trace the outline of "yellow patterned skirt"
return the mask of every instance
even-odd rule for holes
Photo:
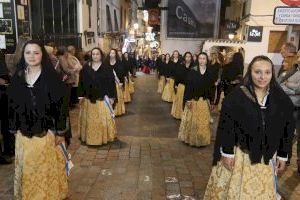
[[[272,161],[270,161],[269,165],[262,164],[260,163],[252,165],[248,154],[243,152],[238,148],[236,148],[235,159],[235,165],[233,171],[227,170],[220,160],[217,165],[213,167],[209,181],[206,190],[204,197],[204,200],[235,200],[239,199],[244,200],[251,200],[255,199],[260,200],[276,200],[275,179],[273,173]]]
[[[174,99],[172,107],[171,114],[174,118],[179,119],[181,119],[183,111],[183,102],[185,87],[183,84],[179,84],[177,88],[177,91],[175,96]]]
[[[133,94],[135,91],[134,87],[134,83],[131,78],[130,76],[129,81],[129,90],[130,94]]]
[[[165,86],[166,80],[164,76],[160,76],[158,83],[158,86],[157,93],[162,94],[163,90]]]
[[[116,134],[116,127],[114,119],[111,116],[109,109],[105,105],[104,101],[97,101],[93,104],[87,99],[83,99],[80,111],[80,135],[81,141],[86,142],[87,145],[99,145],[106,144],[115,140]]]
[[[193,108],[189,109],[186,104],[184,110],[182,117],[182,119],[179,130],[178,138],[182,141],[193,146],[205,146],[210,144],[211,136],[211,131],[209,122],[210,120],[210,114],[209,107],[207,101],[201,98],[197,101],[193,100],[191,102],[192,107]]]
[[[124,97],[122,87],[121,85],[116,84],[117,96],[117,101],[115,105],[114,112],[115,110],[115,115],[118,116],[125,114],[125,108]]]
[[[175,95],[174,86],[174,79],[168,78],[167,79],[166,84],[163,90],[162,97],[163,100],[167,102],[171,102],[169,103],[173,102],[173,99]]]
[[[131,98],[129,90],[129,85],[128,80],[125,80],[125,85],[123,93],[124,97],[124,102],[127,103],[131,102]]]
[[[15,167],[14,190],[14,199],[19,200],[61,200],[67,198],[68,190],[68,186],[67,177],[65,169],[65,162],[63,154],[59,146],[55,145],[55,135],[49,131],[44,137],[34,137],[30,138],[23,136],[19,130],[16,136],[15,157]]]

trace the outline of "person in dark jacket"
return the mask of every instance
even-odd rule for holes
[[[224,100],[218,127],[215,145],[213,161],[213,167],[204,198],[205,200],[216,199],[257,199],[277,199],[275,186],[276,174],[284,171],[289,152],[292,146],[292,138],[295,127],[293,116],[294,107],[292,102],[277,83],[275,77],[276,77],[272,61],[267,56],[257,56],[250,63],[242,85],[234,89]]]
[[[20,62],[8,88],[9,106],[9,127],[10,133],[15,134],[16,139],[15,148],[15,170],[14,193],[14,199],[65,199],[68,194],[68,190],[67,175],[65,171],[65,161],[64,156],[61,150],[61,145],[64,145],[67,129],[68,104],[66,96],[67,89],[54,69],[49,57],[40,41],[31,40],[25,44]]]
[[[113,105],[114,101],[116,98],[116,88],[115,79],[112,67],[106,65],[103,61],[104,55],[101,49],[97,48],[93,48],[91,52],[91,56],[90,61],[85,64],[80,74],[79,85],[79,90],[78,92],[79,96],[83,98],[80,102],[81,106],[80,117],[81,122],[80,125],[80,137],[82,141],[89,145],[99,145],[106,144],[113,141],[116,137],[116,125],[111,112],[109,108],[109,104]]]
[[[223,66],[222,77],[221,76],[224,93],[225,98],[235,87],[239,85],[243,77],[244,65],[244,60],[243,55],[240,52],[234,53],[231,61]]]
[[[0,164],[8,164],[12,163],[12,161],[10,157],[14,155],[14,139],[13,135],[9,134],[8,121],[8,104],[7,87],[10,81],[9,71],[8,70],[5,62],[4,55],[0,55],[0,111],[1,109],[0,116],[1,129],[0,133],[2,136],[3,141],[2,145],[0,142]],[[2,149],[4,149],[3,153]]]
[[[187,73],[185,84],[184,99],[184,105],[185,105],[179,130],[178,139],[190,145],[199,147],[200,146],[206,146],[210,144],[211,140],[211,130],[209,125],[210,121],[210,111],[209,104],[211,100],[210,89],[213,83],[209,66],[208,56],[205,52],[201,52],[198,56],[198,61],[196,65]]]

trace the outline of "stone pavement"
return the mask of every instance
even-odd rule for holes
[[[72,155],[72,159],[75,165],[71,172],[70,181],[70,189],[69,200],[137,200],[194,199],[201,200],[210,174],[212,157],[213,144],[207,147],[199,148],[191,147],[176,140],[180,121],[172,119],[170,115],[171,105],[160,100],[160,96],[156,92],[156,81],[153,75],[147,76],[139,76],[136,80],[136,92],[133,96],[133,102],[127,105],[127,114],[117,119],[118,141],[99,147],[90,147],[81,144],[78,138],[78,126],[77,121],[79,110],[75,109],[71,112],[72,126],[74,136],[69,150]],[[294,148],[294,155],[291,165],[285,173],[280,179],[280,189],[285,199],[296,200],[300,200],[300,176],[296,173],[295,152]],[[13,189],[13,165],[7,166],[0,166],[0,200],[8,199],[12,199]],[[215,133],[217,118],[212,127]]]

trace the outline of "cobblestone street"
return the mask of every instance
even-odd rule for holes
[[[170,114],[171,104],[166,103],[161,100],[160,96],[156,93],[157,85],[156,79],[154,75],[139,75],[135,82],[135,92],[132,102],[126,105],[127,112],[125,116],[117,118],[118,141],[99,147],[90,147],[81,144],[78,138],[78,124],[79,108],[74,109],[71,113],[73,136],[72,143],[69,150],[72,155],[72,160],[75,166],[71,171],[70,182],[70,189],[69,200],[148,200],[183,199],[190,200],[194,199],[201,200],[204,194],[207,182],[210,175],[212,158],[213,143],[207,147],[199,148],[191,147],[177,140],[177,135],[180,121],[173,119]],[[300,177],[296,171],[296,153],[294,147],[294,154],[290,165],[285,173],[280,179],[280,190],[285,199],[296,200],[300,200]],[[0,200],[9,200],[13,199],[13,165],[0,166]],[[214,138],[217,122],[217,116],[215,116],[214,124],[212,126]]]

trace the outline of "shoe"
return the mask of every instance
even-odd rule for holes
[[[0,164],[6,165],[7,164],[11,164],[12,163],[12,159],[8,156],[4,155],[0,155]]]

